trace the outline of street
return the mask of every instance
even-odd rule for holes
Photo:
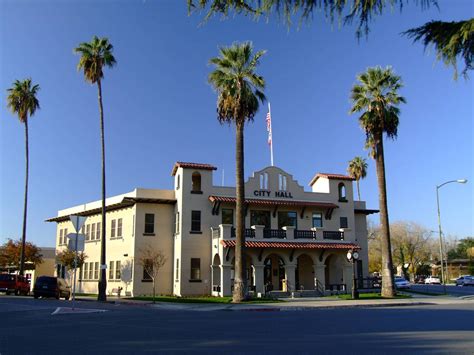
[[[474,347],[474,303],[464,304],[372,308],[328,308],[300,311],[207,311],[203,312],[167,310],[146,305],[100,304],[96,302],[78,302],[78,308],[91,308],[107,310],[103,313],[50,315],[59,307],[71,307],[71,302],[52,300],[36,300],[26,297],[14,297],[0,296],[0,354],[73,353],[77,354],[106,353],[124,354],[150,352],[168,353],[172,352],[303,353],[450,353],[471,354]]]

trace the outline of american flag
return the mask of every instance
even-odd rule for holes
[[[272,131],[271,116],[270,112],[268,112],[266,118],[267,127],[268,137],[268,143],[271,147],[272,143]]]

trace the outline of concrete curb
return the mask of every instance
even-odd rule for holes
[[[84,298],[76,298],[76,301],[92,302],[103,303],[118,305],[124,305],[141,306],[145,306],[153,304],[152,302],[144,301],[126,301],[112,300],[108,300],[104,302],[98,301],[96,299]]]

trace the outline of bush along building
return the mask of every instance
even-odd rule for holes
[[[152,278],[144,269],[141,255],[145,249],[161,250],[168,260],[158,273],[156,288],[157,294],[171,294],[179,296],[198,295],[231,296],[234,273],[235,223],[235,187],[213,186],[213,173],[217,168],[208,164],[178,162],[173,166],[174,190],[140,189],[107,199],[107,288],[109,295],[123,289],[122,295],[148,295],[152,293]],[[344,175],[319,173],[310,182],[311,191],[307,191],[288,173],[277,167],[269,167],[253,173],[245,184],[245,234],[246,272],[249,291],[254,293],[298,291],[314,295],[321,295],[336,289],[351,291],[353,266],[346,258],[348,250],[356,250],[360,253],[354,271],[358,279],[368,277],[367,229],[366,216],[377,211],[366,209],[364,201],[353,201],[353,178]],[[96,201],[59,211],[57,216],[46,221],[57,223],[56,247],[57,252],[67,247],[66,235],[74,230],[68,216],[75,214],[88,217],[81,231],[85,236],[85,251],[87,258],[78,273],[78,292],[97,293],[100,265],[101,215],[101,201]],[[58,266],[57,270],[64,273],[64,267]]]

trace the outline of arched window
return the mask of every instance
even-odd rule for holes
[[[344,183],[341,183],[338,185],[339,201],[347,201],[346,193],[346,189]]]
[[[198,172],[193,172],[192,177],[192,192],[201,192],[201,174]]]
[[[180,175],[177,175],[176,180],[176,190],[179,190],[180,186]]]

